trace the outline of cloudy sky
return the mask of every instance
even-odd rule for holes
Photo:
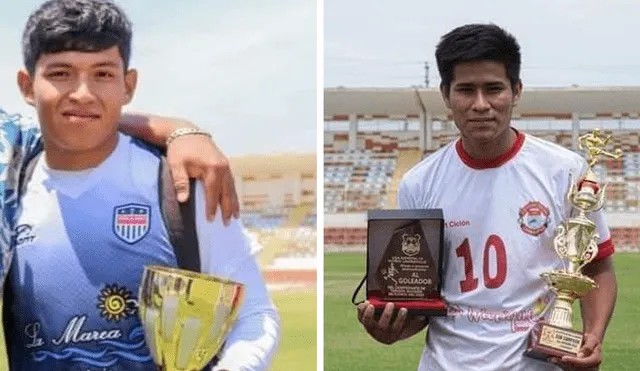
[[[135,27],[132,67],[139,69],[139,85],[134,102],[125,109],[187,118],[199,125],[214,132],[216,140],[228,155],[316,151],[316,0],[279,0],[275,1],[243,0],[228,1],[216,0],[116,0],[127,12]],[[0,42],[2,53],[0,63],[0,105],[9,111],[32,115],[34,111],[22,101],[15,84],[15,72],[22,65],[20,43],[21,33],[28,15],[44,1],[38,0],[4,1],[0,15]]]
[[[640,2],[615,0],[496,0],[488,1],[466,0],[433,1],[413,0],[375,1],[365,0],[325,0],[325,86],[368,87],[378,86],[405,87],[425,84],[425,60],[430,66],[429,80],[432,87],[439,85],[434,55],[436,45],[440,37],[455,27],[472,22],[493,22],[505,28],[516,36],[521,46],[523,59],[522,78],[525,86],[543,87],[577,85],[587,86],[596,85],[640,85],[640,50],[638,46]]]

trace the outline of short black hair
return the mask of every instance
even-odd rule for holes
[[[493,61],[503,63],[513,89],[520,80],[520,74],[521,60],[520,47],[515,37],[495,24],[467,24],[454,29],[442,37],[436,48],[436,59],[441,79],[441,87],[448,90],[453,79],[454,68],[457,64],[476,61]]]
[[[22,40],[23,58],[24,65],[30,74],[34,73],[37,60],[44,54],[68,51],[97,52],[117,46],[124,63],[125,71],[128,67],[131,53],[132,25],[123,10],[109,0],[48,0],[30,15],[25,27]]]

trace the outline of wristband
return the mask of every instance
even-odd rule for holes
[[[208,138],[212,138],[211,134],[203,130],[194,128],[180,128],[171,133],[169,137],[166,142],[166,146],[168,147],[171,142],[177,138],[182,136],[189,135],[204,135],[210,137]]]

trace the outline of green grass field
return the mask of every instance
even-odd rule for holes
[[[280,312],[282,324],[282,337],[279,349],[271,369],[273,371],[286,371],[290,370],[303,371],[315,371],[317,362],[317,334],[316,330],[317,318],[317,305],[316,290],[305,292],[275,292],[271,295]]]
[[[352,371],[389,370],[416,370],[424,343],[424,334],[419,334],[406,341],[387,346],[378,343],[368,337],[357,320],[356,309],[351,303],[351,297],[355,288],[362,278],[364,270],[364,254],[325,254],[324,313],[324,362],[326,371],[337,371],[348,370]],[[615,264],[618,283],[618,297],[615,312],[608,329],[604,345],[602,371],[640,371],[640,284],[640,269],[640,254],[616,253]],[[579,310],[573,312],[579,314]]]
[[[280,345],[270,370],[277,371],[297,370],[304,371],[316,371],[317,364],[317,291],[294,291],[278,291],[270,293],[279,311],[282,324],[282,333]],[[283,242],[275,239],[266,239],[261,241],[264,247],[258,258],[259,265],[263,268],[268,266],[273,259],[283,248]]]

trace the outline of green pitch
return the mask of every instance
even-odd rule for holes
[[[272,371],[285,371],[289,370],[312,371],[317,370],[317,334],[316,330],[317,320],[317,307],[316,290],[305,292],[272,292],[272,297],[280,313],[282,325],[282,336],[278,352],[271,368]]]
[[[368,337],[357,320],[355,307],[351,303],[351,297],[355,288],[362,278],[364,270],[364,254],[325,254],[324,313],[324,362],[326,371],[337,371],[348,370],[353,371],[388,370],[416,370],[424,344],[424,335],[419,334],[409,340],[388,346],[376,342]],[[604,345],[602,371],[637,371],[640,367],[640,284],[640,254],[624,253],[616,253],[615,264],[618,283],[618,297],[615,312],[608,329]],[[573,312],[579,314],[579,309]]]

